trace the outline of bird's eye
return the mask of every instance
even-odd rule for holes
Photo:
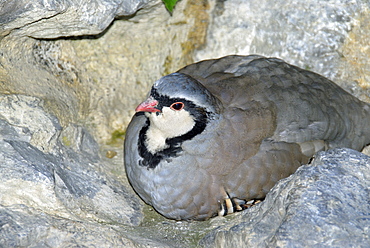
[[[184,108],[184,103],[180,102],[175,102],[177,103],[174,103],[169,107],[173,110],[178,111]]]

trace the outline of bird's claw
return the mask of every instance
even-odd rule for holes
[[[247,201],[238,199],[239,198],[230,198],[228,197],[224,199],[223,202],[220,202],[220,209],[218,212],[218,216],[225,216],[232,213],[241,211],[251,207],[261,202],[261,200],[255,200],[255,199]]]

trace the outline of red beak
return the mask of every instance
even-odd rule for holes
[[[148,98],[148,99],[137,106],[135,110],[137,112],[160,112],[160,110],[154,107],[158,105],[158,101],[154,99],[151,97]]]

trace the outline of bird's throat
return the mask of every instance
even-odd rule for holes
[[[169,146],[166,143],[166,141],[167,137],[164,137],[163,132],[152,125],[153,126],[149,126],[148,131],[147,129],[145,144],[147,148],[150,153],[154,154],[159,151],[163,150]]]
[[[150,121],[148,129],[146,133],[146,139],[145,141],[148,151],[154,154],[159,151],[161,151],[169,147],[167,143],[168,140],[174,138],[179,137],[187,133],[193,129],[195,124],[194,118],[186,111],[182,111],[176,112],[167,108],[163,108],[162,113],[158,115],[151,113],[147,115]]]

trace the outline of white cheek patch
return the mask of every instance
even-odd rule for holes
[[[153,154],[168,147],[166,143],[166,139],[177,137],[187,133],[194,127],[195,123],[194,119],[190,113],[183,109],[179,111],[172,110],[168,107],[163,107],[162,112],[158,115],[154,113],[149,114],[150,124],[149,128],[146,135],[147,139],[146,141],[147,149]]]

